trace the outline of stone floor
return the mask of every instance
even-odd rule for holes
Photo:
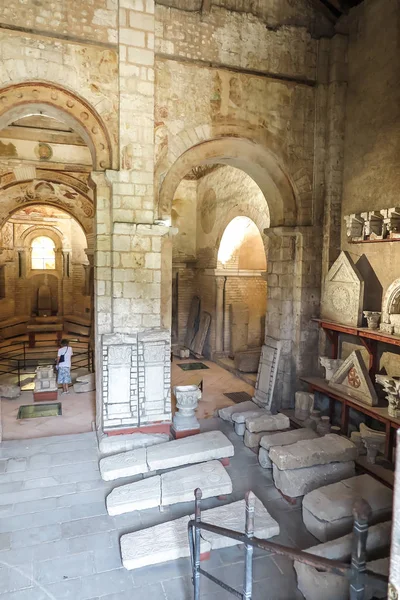
[[[193,503],[176,505],[161,513],[155,509],[110,518],[106,513],[104,498],[115,482],[104,483],[100,478],[95,433],[46,438],[4,442],[0,448],[0,600],[151,600],[191,600],[192,596],[189,559],[184,559],[130,572],[122,569],[118,541],[122,534],[192,513]],[[202,420],[202,431],[219,428],[225,432],[234,443],[236,453],[228,469],[233,481],[234,490],[228,501],[240,500],[250,487],[262,501],[281,527],[281,535],[275,540],[287,545],[302,548],[315,544],[316,540],[303,527],[300,509],[291,507],[279,495],[268,472],[258,467],[256,455],[244,446],[229,424],[217,419]],[[256,551],[254,561],[254,600],[295,600],[302,597],[297,588],[291,561]],[[202,563],[203,567],[232,585],[239,587],[242,581],[244,552],[238,546],[213,552],[210,560]],[[234,598],[202,577],[201,584],[201,600],[222,600]],[[204,508],[211,508],[222,504],[216,499],[204,500]]]

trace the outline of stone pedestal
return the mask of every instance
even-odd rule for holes
[[[46,366],[36,368],[35,383],[34,394],[33,394],[35,402],[40,401],[50,401],[57,400],[58,393],[58,389],[56,380],[56,376],[53,370],[53,366]]]
[[[185,386],[175,386],[174,391],[178,412],[174,415],[173,420],[172,433],[176,439],[199,433],[200,429],[200,425],[195,415],[195,411],[197,408],[199,399],[201,398],[201,391],[197,385],[189,385]]]

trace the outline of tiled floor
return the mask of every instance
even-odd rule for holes
[[[189,560],[185,559],[129,572],[122,568],[118,543],[121,534],[192,513],[193,502],[177,505],[162,513],[155,509],[113,517],[107,516],[104,499],[115,483],[102,481],[99,475],[96,439],[93,433],[6,442],[0,446],[0,563],[0,600],[191,600],[192,596]],[[273,485],[270,473],[258,467],[256,455],[244,446],[229,424],[217,419],[202,420],[202,430],[221,428],[234,443],[236,452],[228,469],[233,481],[234,491],[227,501],[241,500],[248,489],[252,489],[279,523],[282,531],[276,541],[292,546],[305,547],[315,544],[315,539],[307,533],[302,523],[301,511],[286,504]],[[254,561],[254,600],[295,600],[302,597],[296,588],[295,575],[290,561],[256,551]],[[241,586],[243,570],[243,551],[237,547],[212,552],[210,561],[202,563],[203,567],[235,586]],[[201,584],[201,600],[222,600],[234,598],[203,578]],[[216,499],[207,499],[203,508],[210,508],[222,504]]]

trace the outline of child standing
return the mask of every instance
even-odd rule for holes
[[[58,351],[56,366],[58,372],[57,383],[62,384],[63,388],[62,394],[68,394],[68,386],[71,382],[71,358],[73,354],[73,351],[69,344],[68,340],[64,339],[61,342],[61,347]]]

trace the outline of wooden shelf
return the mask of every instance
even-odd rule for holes
[[[400,238],[396,238],[392,239],[384,238],[386,239],[366,240],[349,240],[348,243],[351,244],[355,244],[374,243],[388,243],[399,242]]]

